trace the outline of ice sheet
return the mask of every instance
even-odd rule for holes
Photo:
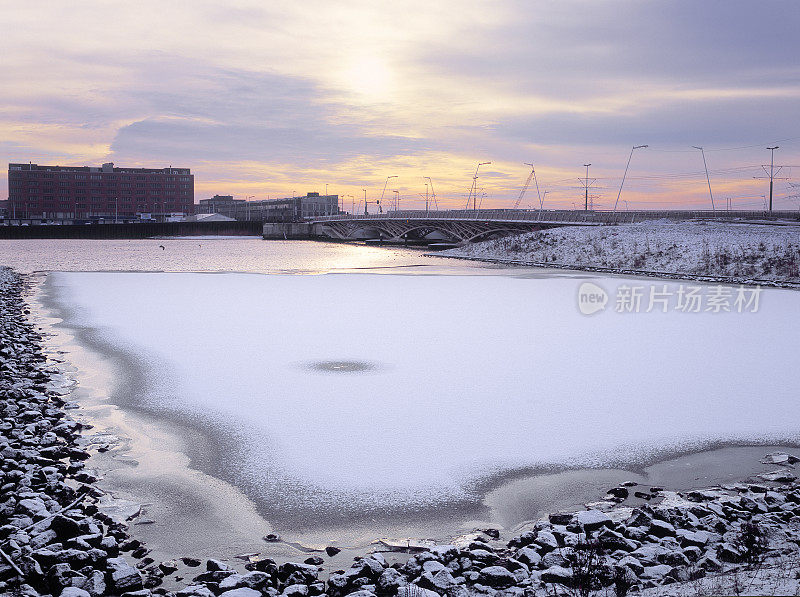
[[[160,273],[53,273],[50,279],[57,298],[68,310],[68,324],[93,328],[98,339],[112,347],[140,355],[147,367],[147,380],[129,400],[155,412],[190,418],[232,440],[221,444],[219,457],[226,473],[261,499],[301,507],[420,507],[464,495],[476,479],[522,467],[637,462],[658,452],[714,441],[778,441],[798,438],[796,357],[800,343],[791,323],[800,311],[800,293],[784,290],[763,290],[758,313],[615,313],[612,298],[624,278],[595,279],[612,297],[607,310],[587,317],[576,308],[580,280],[476,276],[439,276],[332,274],[318,276]],[[649,289],[650,281],[633,281]]]

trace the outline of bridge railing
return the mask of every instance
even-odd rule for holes
[[[782,211],[692,210],[679,211],[667,210],[660,211],[652,210],[595,211],[575,210],[524,210],[502,209],[483,209],[479,210],[440,210],[436,211],[414,210],[395,211],[381,214],[341,214],[333,216],[320,216],[309,220],[315,222],[333,222],[343,220],[389,220],[394,219],[411,220],[465,220],[484,221],[491,220],[509,222],[519,221],[524,222],[626,223],[658,219],[683,220],[688,219],[702,219],[791,220],[796,221],[800,220],[800,213],[793,211]]]

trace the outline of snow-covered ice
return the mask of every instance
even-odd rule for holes
[[[800,340],[791,323],[800,311],[800,293],[786,290],[763,290],[758,313],[617,313],[612,308],[588,317],[577,310],[579,279],[496,276],[418,276],[358,274],[288,275],[153,273],[52,273],[49,282],[71,325],[92,328],[96,339],[141,358],[148,382],[130,399],[148,410],[187,418],[223,435],[219,457],[226,474],[261,499],[288,507],[419,507],[465,496],[475,480],[511,469],[552,465],[597,465],[644,460],[663,450],[679,450],[713,441],[781,441],[800,437],[796,366]],[[633,282],[622,278],[591,278],[614,296],[617,286]],[[329,362],[354,362],[362,367],[317,366]]]

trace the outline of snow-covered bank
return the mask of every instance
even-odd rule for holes
[[[635,271],[733,279],[740,281],[760,280],[795,284],[800,283],[800,226],[777,226],[712,222],[694,222],[650,221],[641,223],[585,228],[569,227],[557,228],[468,245],[440,253],[440,255],[578,268]]]
[[[799,437],[800,413],[795,407],[794,357],[800,342],[783,323],[797,311],[800,295],[786,291],[764,291],[758,313],[617,313],[611,310],[585,318],[577,309],[578,281],[567,279],[522,279],[494,276],[463,277],[372,275],[279,276],[175,274],[54,273],[49,277],[61,303],[70,310],[68,324],[87,327],[97,341],[141,357],[150,381],[133,403],[161,415],[186,418],[225,435],[218,468],[258,501],[278,523],[282,518],[323,519],[330,513],[413,511],[457,499],[476,500],[471,484],[490,475],[523,468],[643,462],[662,453],[718,441],[793,441]],[[611,293],[626,280],[601,281]]]

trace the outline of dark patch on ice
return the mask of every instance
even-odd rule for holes
[[[314,361],[305,364],[306,368],[317,371],[336,373],[349,373],[376,370],[377,364],[366,361],[340,360],[332,360],[330,361]]]

